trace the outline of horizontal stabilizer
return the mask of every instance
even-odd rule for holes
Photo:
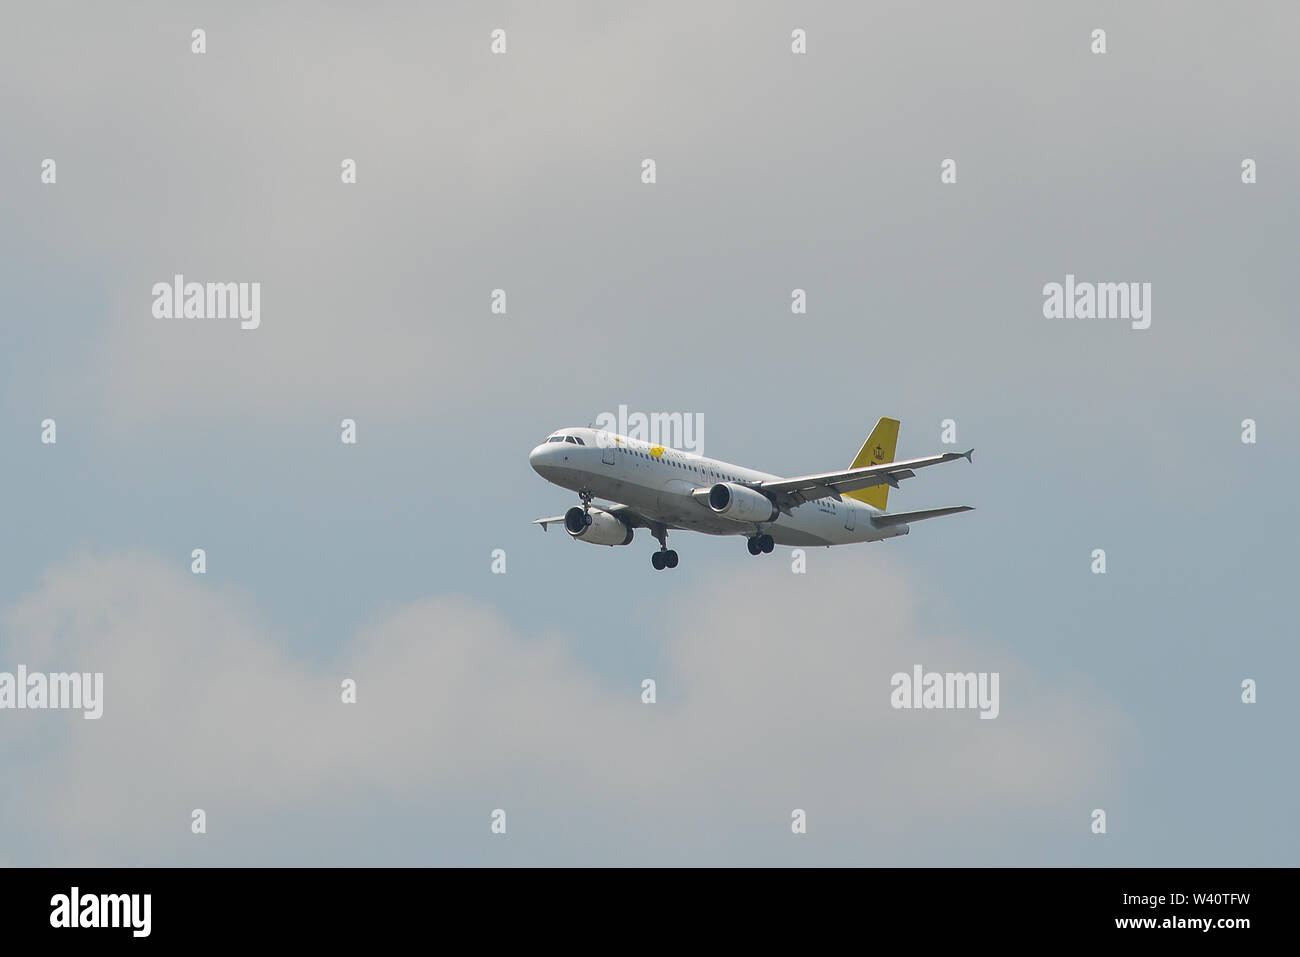
[[[872,523],[879,527],[893,526],[973,510],[971,506],[956,506],[933,509],[877,515],[871,518]]]

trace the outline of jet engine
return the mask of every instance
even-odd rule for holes
[[[594,544],[611,546],[626,545],[632,541],[634,533],[632,528],[610,513],[594,506],[586,514],[581,506],[573,506],[565,513],[564,522],[566,532],[575,539]]]
[[[774,521],[779,513],[773,502],[761,493],[745,486],[732,483],[717,483],[709,489],[708,501],[710,508],[716,513],[734,521],[764,523]]]

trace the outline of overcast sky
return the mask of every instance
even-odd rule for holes
[[[1297,864],[1296,652],[1297,246],[1296,5],[1141,4],[663,3],[632,11],[604,3],[22,5],[0,37],[0,285],[6,297],[0,332],[0,670],[103,671],[105,715],[0,710],[0,864]],[[671,535],[680,567],[655,573],[644,531],[629,548],[595,548],[528,524],[578,501],[528,468],[527,452],[555,427],[586,424],[618,407],[703,415],[706,454],[787,475],[845,467],[881,414],[901,418],[900,458],[940,451],[943,419],[975,460],[926,471],[890,496],[890,508],[977,507],[884,543],[808,551],[806,574],[792,574],[790,549],[751,558],[740,538]],[[925,669],[1000,673],[1000,716],[890,708],[891,674]],[[154,318],[152,287],[178,273],[198,282],[260,282],[262,324]],[[1070,274],[1082,281],[1151,283],[1151,324],[1044,318],[1043,287]],[[191,549],[207,550],[207,575],[191,574]],[[808,834],[791,834],[792,809],[807,810]],[[791,314],[794,288],[807,290],[808,314]],[[339,441],[343,418],[357,421],[357,444]],[[207,811],[207,834],[191,834],[192,809]],[[495,288],[508,293],[507,315],[488,310]],[[357,681],[357,704],[340,702],[342,679]],[[1258,703],[1242,704],[1242,680],[1258,681]],[[41,443],[42,420],[57,420],[57,444]],[[488,829],[495,808],[508,812],[506,835]],[[793,29],[807,30],[807,54],[791,53]]]

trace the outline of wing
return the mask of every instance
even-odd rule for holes
[[[773,498],[779,508],[788,509],[808,501],[825,497],[841,498],[843,494],[882,484],[897,488],[901,480],[914,477],[917,469],[962,459],[972,461],[973,448],[964,453],[949,452],[937,455],[827,473],[757,483],[754,487]]]
[[[643,527],[651,529],[660,528],[682,530],[686,530],[686,526],[658,520],[651,515],[636,511],[627,505],[600,506],[608,512],[623,521],[630,527]]]
[[[652,529],[661,528],[683,530],[685,526],[659,521],[650,516],[638,512],[628,506],[620,504],[612,505],[593,505],[617,517],[630,527],[634,528],[641,527]],[[564,524],[564,515],[536,519],[531,523],[540,525],[545,532],[549,524]]]

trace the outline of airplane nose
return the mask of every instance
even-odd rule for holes
[[[549,457],[547,444],[543,443],[532,450],[529,456],[529,462],[532,468],[541,475]]]

